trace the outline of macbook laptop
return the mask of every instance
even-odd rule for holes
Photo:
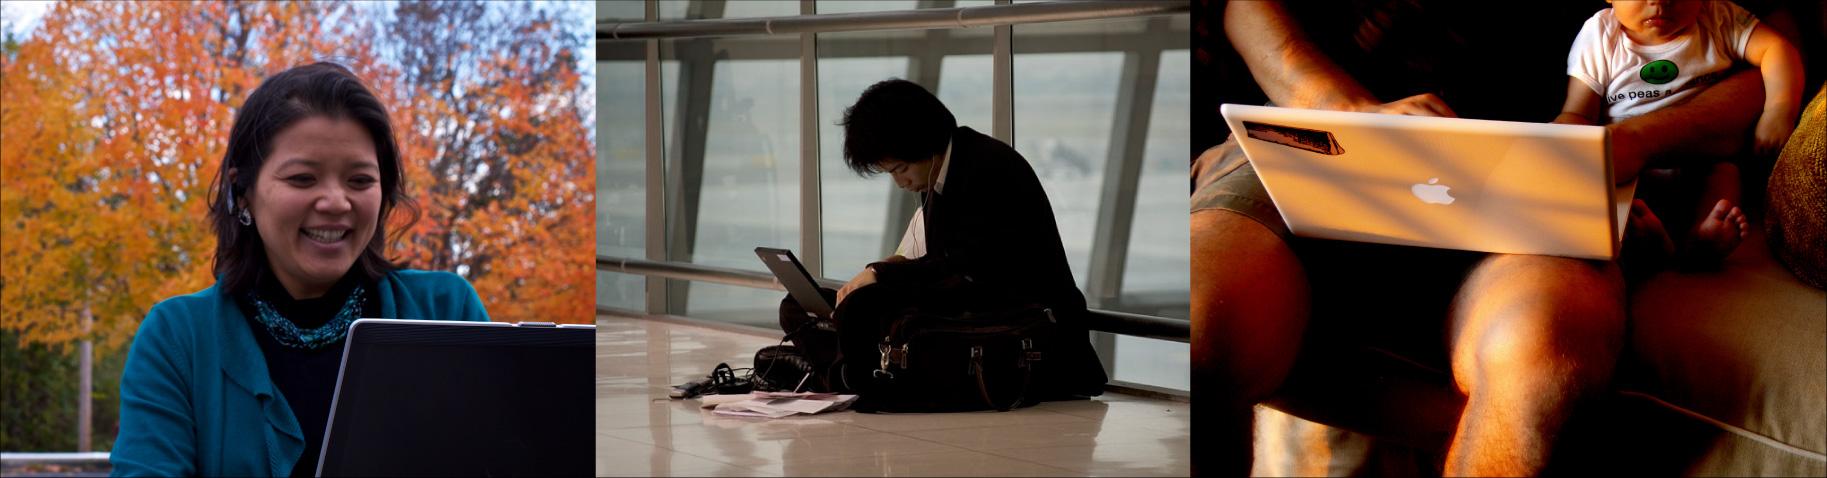
[[[1220,110],[1292,233],[1305,237],[1516,254],[1538,254],[1609,260],[1617,253],[1635,184],[1615,188],[1604,127],[1329,111],[1225,104]]]
[[[595,355],[594,325],[362,319],[351,324],[319,458],[318,476],[464,476],[591,475],[594,471]]]
[[[827,323],[832,317],[834,310],[830,303],[819,290],[817,282],[790,250],[762,247],[756,247],[755,252],[777,280],[802,307],[808,315],[821,319],[819,323]]]

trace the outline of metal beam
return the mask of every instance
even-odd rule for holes
[[[732,268],[675,262],[654,261],[599,255],[596,260],[597,270],[684,281],[704,282],[752,288],[779,290],[784,291],[784,288],[771,273]],[[820,278],[815,279],[820,286],[836,289],[843,286],[844,282]]]
[[[1115,334],[1094,328],[1094,330],[1089,331],[1089,339],[1104,371],[1107,377],[1113,378],[1117,376],[1117,357],[1117,343]]]
[[[1088,302],[1094,307],[1105,307],[1120,296],[1131,234],[1133,227],[1137,195],[1160,61],[1160,51],[1125,53],[1120,79],[1115,92],[1117,100],[1101,188],[1086,286]],[[1165,22],[1150,21],[1150,28],[1163,27]]]
[[[901,56],[929,53],[939,56],[974,55],[993,50],[994,35],[972,36],[949,35],[945,43],[921,43],[912,38],[879,38],[851,36],[819,38],[819,58],[828,59]],[[1100,53],[1184,49],[1189,47],[1184,39],[1174,39],[1188,34],[1186,30],[1170,30],[1170,34],[1147,32],[1102,34],[1088,33],[1024,33],[1022,54],[1095,52]],[[736,40],[709,39],[717,51],[728,52],[731,57],[750,59],[796,59],[798,38],[767,37]],[[599,41],[597,51],[597,61],[639,61],[642,57],[641,42],[627,41]]]
[[[672,45],[673,57],[680,59],[671,146],[667,149],[669,166],[667,172],[670,212],[667,227],[667,259],[671,261],[690,262],[694,254],[702,191],[710,104],[714,93],[712,89],[715,61],[713,46],[706,38],[676,40]],[[671,313],[686,314],[690,283],[669,281],[666,308]],[[714,18],[723,16],[724,1],[692,2],[689,17]]]
[[[1013,148],[1015,144],[1013,125],[1013,82],[1012,29],[1011,25],[999,25],[994,28],[992,47],[992,136]],[[1009,5],[1010,0],[996,0],[997,6]]]
[[[663,124],[662,81],[659,40],[642,41],[645,69],[644,121],[645,135],[645,218],[644,225],[646,257],[651,260],[662,261],[666,259],[666,225],[665,152]],[[644,280],[647,312],[654,314],[667,314],[667,280],[648,277]],[[645,15],[648,20],[658,20],[657,2],[646,2]]]
[[[820,134],[817,85],[818,73],[818,51],[815,33],[803,33],[799,35],[800,82],[800,177],[800,254],[804,267],[816,277],[823,275],[822,220],[822,181],[819,160]],[[815,14],[815,0],[801,0],[801,13],[807,15]]]
[[[687,281],[708,282],[745,287],[776,290],[785,290],[770,273],[685,263],[651,261],[598,255],[597,270]],[[1190,321],[1114,311],[1089,309],[1086,323],[1091,329],[1120,334],[1186,343],[1190,340]],[[835,289],[842,286],[844,282],[820,277],[815,280],[821,286]]]
[[[1004,26],[1017,23],[1038,23],[1137,17],[1191,13],[1191,3],[1185,0],[1096,0],[1013,4],[999,0],[996,5],[990,6],[802,16],[691,20],[631,23],[608,20],[598,20],[596,38],[600,40],[719,37],[869,31],[966,28],[988,26]]]

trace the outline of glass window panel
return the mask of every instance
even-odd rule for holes
[[[959,125],[969,127],[987,135],[993,134],[993,79],[992,58],[987,50],[979,54],[947,55],[941,63],[940,86],[937,95],[953,114]]]
[[[917,2],[913,0],[818,0],[815,5],[816,13],[821,14],[856,13],[860,12],[906,10],[915,8]]]
[[[1115,142],[1117,115],[1141,113],[1118,110],[1121,94],[1153,93],[1130,104],[1147,107],[1150,120],[1140,156],[1127,160],[1143,162],[1136,190],[1137,210],[1120,211],[1133,219],[1128,251],[1113,251],[1125,257],[1123,288],[1116,303],[1105,307],[1167,317],[1187,317],[1188,269],[1185,149],[1190,86],[1185,23],[1176,19],[1147,18],[1014,26],[1015,144],[1036,168],[1053,204],[1070,264],[1081,287],[1087,284],[1099,206],[1113,198],[1101,197],[1105,175]],[[1114,355],[1116,380],[1183,390],[1188,387],[1188,346],[1178,343],[1118,335],[1114,349],[1099,351]],[[1138,74],[1155,75],[1154,91],[1125,88],[1121,83],[1126,57],[1161,51],[1160,67]]]
[[[779,306],[786,293],[781,291],[703,282],[688,282],[690,298],[688,316],[695,319],[741,324],[772,330],[779,330]],[[677,283],[685,281],[670,281]]]
[[[962,0],[956,1],[934,0],[819,0],[816,4],[817,14],[856,13],[861,12],[906,10],[918,8],[944,8],[982,6],[993,5],[995,0]]]
[[[662,0],[659,4],[660,20],[678,20],[724,18],[742,18],[788,16],[794,16],[800,13],[799,1],[795,0],[748,0],[721,2],[704,2],[700,0]],[[716,8],[721,3],[722,14],[711,14],[708,10]]]
[[[640,21],[645,19],[645,7],[643,1],[635,0],[598,0],[596,4],[596,19],[603,20]]]
[[[903,229],[888,226],[896,221],[887,218],[890,195],[903,193],[896,189],[886,175],[860,176],[849,169],[843,156],[843,128],[839,124],[845,109],[850,106],[867,86],[884,79],[907,77],[908,58],[900,56],[824,58],[819,60],[820,164],[824,265],[822,275],[846,281],[865,265],[885,257],[884,241],[898,239]],[[845,37],[849,35],[819,35],[822,42],[828,37]]]
[[[619,257],[645,258],[645,163],[644,64],[636,61],[609,61],[597,63],[597,82],[596,139],[597,143],[596,240],[597,254]],[[645,310],[645,278],[637,275],[598,273],[597,286],[597,305],[632,310]]]
[[[1190,95],[1189,50],[1168,50],[1162,54],[1143,158],[1143,167],[1137,190],[1136,209],[1125,265],[1121,295],[1125,311],[1177,318],[1189,318],[1190,255],[1188,246],[1190,216],[1187,189],[1188,173],[1185,146],[1190,140]]]
[[[696,208],[688,211],[684,198],[666,205],[668,226],[692,220],[692,237],[677,237],[677,228],[668,232],[673,258],[703,265],[764,271],[752,250],[758,246],[795,248],[799,245],[798,88],[797,42],[690,39],[661,41],[661,57],[669,61],[662,67],[668,169],[668,182],[699,185]],[[673,282],[671,290],[686,297],[685,309],[671,312],[698,317],[702,311],[744,311],[772,313],[778,308],[779,292],[763,290],[751,294],[716,292],[704,293],[705,285]],[[682,256],[685,245],[690,244],[690,257]],[[698,168],[681,166],[694,161]]]
[[[596,303],[598,307],[604,307],[642,313],[646,313],[645,294],[646,277],[639,275],[599,270],[596,274]]]
[[[1014,66],[1014,146],[1032,165],[1049,197],[1070,267],[1080,288],[1086,284],[1103,173],[1111,137],[1122,58],[1121,52],[1103,52],[1021,54],[1023,26],[1016,26]]]
[[[1190,390],[1190,349],[1189,344],[1116,334],[1116,368],[1113,380],[1149,385],[1177,390]]]

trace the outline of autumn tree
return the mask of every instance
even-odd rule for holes
[[[530,4],[485,4],[457,2],[414,2],[399,4],[388,27],[399,38],[387,51],[400,62],[399,122],[408,133],[403,149],[405,155],[423,159],[409,176],[430,206],[414,228],[410,243],[401,245],[407,257],[423,267],[456,270],[471,280],[496,319],[590,323],[594,316],[594,144],[591,135],[593,97],[584,88],[579,62],[588,29],[575,18],[560,20]]]
[[[212,282],[210,257],[214,245],[203,220],[210,179],[215,173],[234,110],[264,74],[303,59],[331,56],[351,59],[359,67],[373,65],[372,54],[340,40],[354,37],[354,27],[322,20],[348,14],[350,5],[335,3],[197,2],[74,2],[54,5],[35,33],[6,58],[1,89],[6,99],[0,118],[0,162],[5,172],[0,193],[0,278],[0,325],[19,346],[43,345],[67,353],[76,351],[85,378],[93,352],[116,358],[151,305],[161,298],[197,291]],[[113,382],[78,388],[103,390],[102,399],[112,397]],[[112,400],[98,408],[112,417]],[[80,440],[76,448],[84,449],[96,440]],[[9,389],[9,404],[19,397]]]

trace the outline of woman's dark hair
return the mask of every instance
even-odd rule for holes
[[[354,264],[371,282],[400,267],[384,257],[385,245],[398,238],[387,236],[387,222],[394,207],[403,206],[416,218],[416,206],[404,195],[403,170],[387,109],[353,72],[335,63],[321,62],[292,68],[266,79],[250,94],[236,115],[219,171],[211,187],[209,217],[217,239],[214,268],[221,290],[233,297],[250,291],[269,266],[262,240],[254,227],[238,223],[238,208],[246,207],[248,196],[276,136],[286,128],[308,117],[323,117],[352,120],[362,126],[373,140],[379,168],[382,199],[374,235]],[[231,178],[231,169],[239,172]]]
[[[873,84],[865,90],[853,105],[846,109],[841,124],[844,128],[844,154],[847,166],[861,176],[882,172],[886,161],[916,162],[925,161],[944,152],[957,126],[953,115],[940,100],[918,84],[902,79],[890,79]]]

